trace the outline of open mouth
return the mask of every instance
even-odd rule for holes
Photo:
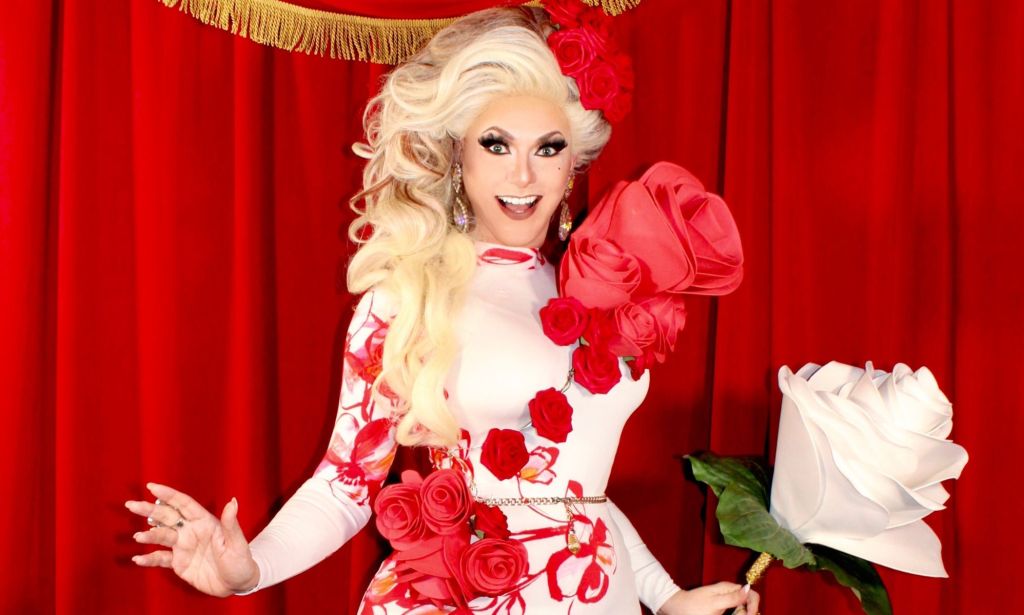
[[[541,198],[538,194],[524,197],[508,196],[497,196],[496,198],[501,206],[503,212],[515,219],[521,219],[529,216]]]

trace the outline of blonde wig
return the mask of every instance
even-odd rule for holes
[[[499,8],[472,13],[440,31],[417,56],[390,72],[379,94],[369,101],[363,120],[367,143],[356,151],[369,159],[363,174],[363,190],[351,200],[357,215],[349,230],[349,237],[360,245],[348,268],[348,288],[354,295],[374,288],[388,298],[396,311],[384,341],[383,370],[374,385],[375,391],[384,381],[399,399],[397,439],[402,444],[452,445],[458,440],[459,428],[445,401],[444,383],[458,350],[452,323],[476,264],[473,242],[451,224],[452,181],[451,176],[455,146],[471,123],[495,97],[516,94],[541,96],[561,106],[569,121],[577,168],[587,166],[603,149],[612,129],[599,113],[582,108],[575,80],[564,76],[545,40],[552,29],[541,9]]]

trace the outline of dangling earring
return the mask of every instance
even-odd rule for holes
[[[568,237],[571,230],[573,222],[568,202],[568,198],[573,188],[574,182],[574,176],[570,175],[568,184],[561,206],[559,218],[558,236],[561,241],[565,241]]]
[[[462,168],[460,163],[456,162],[453,167],[452,176],[452,191],[453,195],[452,216],[452,222],[457,230],[464,233],[468,231],[471,223],[469,210],[462,197],[463,192],[462,175]]]

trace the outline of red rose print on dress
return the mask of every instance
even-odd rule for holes
[[[611,575],[614,571],[616,565],[614,549],[607,541],[608,535],[607,527],[600,517],[595,523],[583,515],[574,515],[572,522],[574,531],[580,541],[580,549],[575,555],[566,548],[553,554],[549,560],[546,569],[549,591],[552,598],[556,600],[562,600],[567,597],[576,597],[580,602],[591,603],[599,601],[607,591]]]
[[[368,503],[386,477],[395,455],[397,447],[393,423],[388,419],[378,419],[362,424],[356,416],[346,412],[339,415],[327,453],[314,473],[330,481],[332,491],[338,496],[345,496],[360,504]]]
[[[528,482],[542,484],[550,484],[557,477],[552,468],[559,455],[559,449],[556,447],[537,447],[530,452],[529,459],[527,463],[521,470],[519,475],[520,479]]]

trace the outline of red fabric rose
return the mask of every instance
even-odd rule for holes
[[[529,460],[529,454],[525,446],[525,439],[522,433],[516,430],[492,428],[488,433],[482,447],[481,454],[481,462],[498,480],[504,480],[515,476]]]
[[[548,37],[547,41],[558,61],[562,73],[575,78],[589,68],[595,60],[597,52],[595,48],[595,38],[581,29],[568,29],[555,32]]]
[[[461,473],[453,469],[442,469],[432,473],[423,480],[420,495],[423,520],[427,527],[438,534],[446,535],[457,532],[466,526],[471,508],[471,498],[464,478]]]
[[[396,550],[406,549],[419,543],[431,533],[422,520],[419,477],[415,472],[407,471],[403,476],[403,483],[388,486],[381,490],[374,504],[376,516],[376,526],[383,537],[389,540]]]
[[[615,341],[609,345],[609,349],[618,356],[641,356],[646,348],[658,342],[661,331],[654,317],[643,304],[628,302],[617,307],[614,312],[616,327],[619,334]]]
[[[675,349],[675,344],[678,333],[684,328],[686,320],[686,311],[684,299],[677,295],[662,294],[647,300],[641,304],[653,317],[659,329],[658,338],[652,349],[654,355],[659,362],[664,361],[666,353]]]
[[[481,538],[493,538],[508,539],[510,535],[507,518],[500,507],[492,506],[479,502],[475,502],[474,507],[474,518],[473,525],[475,530]]]
[[[567,436],[572,430],[572,418],[573,410],[566,397],[562,392],[552,388],[538,392],[528,404],[532,423],[538,435],[554,442],[565,442]]]
[[[611,309],[630,300],[630,296],[638,289],[643,278],[640,263],[634,255],[602,237],[592,236],[577,240],[574,234],[562,261],[560,278],[561,296],[573,297],[589,308]]]
[[[583,337],[589,345],[604,349],[607,349],[618,344],[620,335],[613,311],[606,309],[594,309],[589,310],[586,328],[583,333]]]
[[[618,383],[621,378],[618,357],[607,349],[591,345],[584,345],[575,349],[572,358],[572,362],[574,373],[574,380],[590,392],[596,394],[605,394]]]
[[[622,87],[619,75],[617,74],[613,65],[603,60],[599,60],[592,63],[586,71],[578,77],[580,96],[580,101],[585,109],[599,109],[606,112],[611,108],[616,97],[620,95]],[[611,122],[611,118],[606,118]]]
[[[632,255],[638,260],[643,276],[628,292],[628,299],[617,293],[615,299],[601,302],[603,307],[613,308],[629,300],[639,303],[660,293],[724,294],[734,289],[742,278],[742,248],[736,226],[724,202],[718,197],[705,191],[699,181],[682,167],[668,162],[660,162],[652,166],[637,182],[620,182],[598,204],[573,236],[561,266],[560,285],[563,296],[576,296],[586,305],[601,288],[602,277],[597,276],[597,281],[580,281],[581,277],[602,273],[609,268],[583,267],[579,264],[593,261],[594,244],[601,245],[603,255],[611,254],[614,250],[602,247],[610,242],[618,253]],[[608,256],[602,256],[601,263],[610,260]]]
[[[668,162],[660,162],[650,167],[639,180],[654,200],[658,209],[668,220],[673,230],[685,239],[693,258],[695,273],[692,283],[684,292],[691,294],[720,295],[729,293],[736,289],[742,280],[743,253],[737,226],[725,202],[717,195],[705,191],[700,181],[683,168]]]
[[[470,545],[463,555],[462,570],[466,582],[474,592],[482,595],[497,596],[507,593],[515,587],[527,571],[528,554],[524,545],[520,542],[490,538],[486,538]]]
[[[646,352],[640,356],[636,356],[631,360],[627,362],[630,372],[631,378],[635,381],[640,379],[645,371],[651,367],[655,362],[652,352]]]
[[[564,27],[572,27],[579,23],[580,17],[587,9],[579,0],[543,0],[543,7],[554,23]]]
[[[580,301],[572,297],[550,299],[545,307],[540,309],[540,317],[543,330],[546,336],[555,343],[562,346],[572,344],[582,335],[587,323],[587,311]]]

